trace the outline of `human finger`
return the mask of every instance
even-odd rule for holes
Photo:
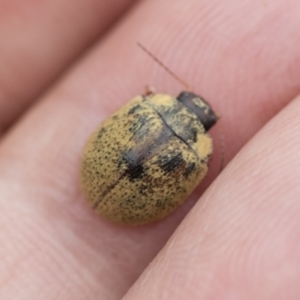
[[[286,2],[272,2],[272,8],[254,23],[254,16],[261,13],[261,7],[255,2],[244,4],[228,2],[226,6],[211,2],[200,6],[198,1],[185,2],[180,5],[169,2],[153,1],[143,3],[107,37],[105,44],[100,45],[62,80],[52,91],[39,102],[2,142],[0,149],[1,155],[0,165],[2,177],[4,199],[24,199],[18,202],[19,209],[30,225],[20,227],[16,221],[7,237],[12,249],[20,232],[25,231],[31,241],[25,247],[34,253],[37,248],[40,254],[52,258],[47,261],[33,255],[30,261],[31,266],[43,260],[30,278],[24,278],[22,272],[13,278],[13,285],[24,281],[28,286],[35,282],[37,287],[44,285],[43,275],[51,271],[51,260],[64,267],[59,273],[61,277],[53,278],[52,289],[45,292],[55,295],[63,283],[73,286],[81,278],[82,285],[68,292],[75,297],[83,295],[87,286],[90,294],[115,299],[120,298],[162,246],[189,209],[188,205],[183,206],[168,219],[158,223],[138,228],[122,228],[107,222],[96,216],[88,208],[80,191],[78,169],[83,146],[92,130],[112,112],[142,90],[145,84],[154,84],[157,90],[176,94],[181,88],[144,54],[135,48],[135,42],[143,37],[147,42],[147,46],[167,63],[178,74],[183,74],[187,81],[198,83],[197,91],[210,101],[217,111],[223,113],[228,159],[234,156],[246,141],[274,114],[288,102],[299,86],[297,60],[299,54],[294,44],[300,38],[295,10],[282,12]],[[276,35],[272,41],[272,50],[263,47],[265,55],[258,56],[262,48],[262,40],[272,37],[272,32],[285,24],[285,33]],[[218,159],[216,155],[211,168],[215,169],[206,182],[207,186],[217,174]],[[52,247],[45,245],[40,248],[35,247],[42,235],[47,236]],[[16,261],[24,252],[18,249],[10,261]],[[282,51],[294,49],[295,53],[281,56]],[[223,36],[232,31],[230,44]],[[9,202],[3,201],[4,210],[9,212]],[[246,58],[235,55],[241,46],[241,52]],[[204,16],[199,24],[198,19],[200,12]],[[164,12],[168,8],[170,13],[168,19]],[[183,8],[187,17],[181,19]],[[287,18],[296,21],[286,24]],[[73,256],[66,260],[66,252]],[[212,133],[216,140],[218,131]],[[32,226],[38,231],[31,233]],[[257,74],[266,74],[260,77],[256,79]],[[197,198],[202,193],[198,189]],[[80,273],[73,270],[84,270]],[[157,28],[165,28],[158,32]],[[30,267],[24,264],[26,270]]]
[[[36,99],[73,61],[108,29],[126,10],[131,5],[136,1],[132,0],[118,1],[72,1],[68,0],[33,2],[35,1],[17,1],[5,0],[0,2],[0,37],[1,41],[0,54],[1,59],[0,78],[0,133],[4,131],[29,105],[33,103]]]
[[[252,299],[298,299],[300,291],[298,283],[300,279],[299,233],[300,223],[299,215],[300,209],[300,190],[298,180],[300,173],[300,165],[297,153],[300,145],[299,130],[300,96],[274,118],[257,134],[233,160],[225,171],[210,187],[176,231],[164,248],[123,299],[129,300],[140,299],[239,299],[243,300]]]

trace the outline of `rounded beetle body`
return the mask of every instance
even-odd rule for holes
[[[108,219],[121,224],[137,225],[151,222],[162,218],[170,213],[183,202],[205,176],[208,169],[208,160],[212,152],[212,140],[206,132],[216,122],[217,117],[206,102],[197,95],[187,92],[182,92],[177,98],[164,94],[153,94],[135,97],[123,107],[104,122],[92,135],[88,141],[84,150],[81,171],[81,178],[84,194],[96,212]]]

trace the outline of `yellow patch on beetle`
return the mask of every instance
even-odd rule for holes
[[[201,97],[189,92],[182,92],[177,98],[164,94],[153,94],[145,96],[137,96],[109,118],[94,132],[88,141],[84,150],[81,171],[81,180],[84,193],[88,201],[97,213],[110,220],[118,223],[134,225],[148,223],[162,218],[169,214],[187,198],[207,173],[208,167],[207,163],[212,151],[212,141],[206,131],[217,122],[217,117],[209,105]]]

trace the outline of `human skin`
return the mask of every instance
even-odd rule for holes
[[[69,0],[21,1],[1,0],[0,5],[0,57],[0,126],[2,133],[0,144],[0,244],[0,299],[86,299],[125,300],[176,299],[300,299],[300,184],[299,135],[300,93],[300,35],[299,0],[249,1],[227,0],[221,1],[175,0],[121,1],[73,1]],[[95,215],[84,199],[79,184],[79,168],[82,149],[89,135],[107,116],[136,95],[142,93],[146,85],[154,85],[157,91],[177,95],[184,88],[135,45],[138,40],[206,98],[222,118],[211,132],[215,148],[209,175],[185,204],[169,217],[159,222],[139,227],[121,227],[108,222]],[[221,156],[225,156],[225,169],[219,174]],[[224,139],[224,155],[220,148]]]

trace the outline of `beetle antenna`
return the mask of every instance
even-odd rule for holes
[[[175,79],[179,82],[186,87],[187,91],[191,92],[193,91],[192,87],[179,77],[165,65],[153,54],[147,49],[141,43],[137,42],[137,45],[145,52],[155,61],[167,72]]]

